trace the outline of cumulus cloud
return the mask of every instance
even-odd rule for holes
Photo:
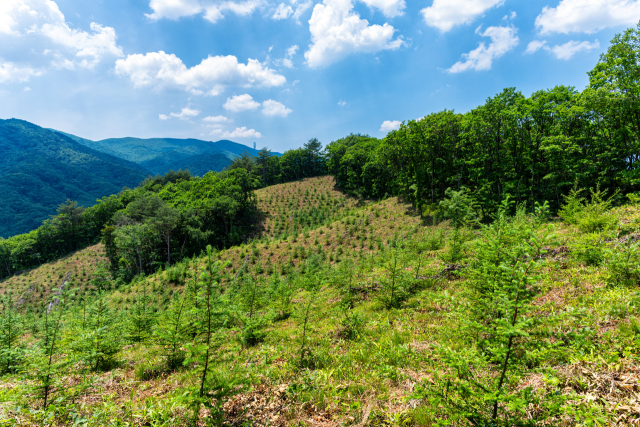
[[[214,129],[210,134],[213,135],[224,138],[261,138],[262,136],[260,132],[258,132],[254,129],[248,129],[244,126],[237,128],[231,132],[227,131],[223,131],[222,129]]]
[[[640,1],[636,0],[563,0],[554,8],[545,6],[535,22],[536,27],[541,34],[581,32],[586,33],[592,33],[608,27],[624,25],[629,26],[637,24],[640,19]]]
[[[401,126],[401,122],[399,121],[391,121],[387,120],[382,123],[380,130],[382,132],[389,132],[393,130],[397,130]]]
[[[226,123],[233,122],[233,120],[221,115],[217,115],[219,116],[209,116],[202,119],[204,122],[211,123]]]
[[[228,12],[243,16],[249,15],[262,6],[263,0],[230,1],[192,0],[151,0],[149,6],[153,9],[153,13],[144,15],[153,20],[158,20],[163,18],[176,20],[182,17],[197,15],[202,13],[204,18],[212,23],[224,18],[224,14]]]
[[[443,32],[447,32],[457,25],[461,25],[470,23],[489,9],[500,6],[504,3],[504,0],[434,0],[432,6],[422,9],[421,12],[427,25],[437,28]]]
[[[197,65],[187,68],[179,57],[161,51],[144,54],[129,55],[124,59],[116,60],[115,73],[120,76],[129,77],[136,87],[143,87],[147,86],[160,87],[166,86],[182,88],[194,94],[205,94],[200,90],[211,88],[206,94],[211,95],[216,95],[222,92],[225,86],[232,85],[244,87],[253,87],[258,86],[267,87],[280,86],[286,82],[286,78],[254,59],[249,59],[247,64],[239,63],[235,56],[210,56]]]
[[[299,45],[293,45],[287,49],[284,58],[275,60],[274,63],[276,65],[280,65],[284,66],[288,68],[293,68],[293,64],[292,59],[299,49]]]
[[[51,0],[1,0],[0,5],[0,43],[4,48],[5,53],[13,51],[22,58],[21,63],[3,66],[2,76],[6,80],[10,80],[7,76],[14,73],[6,70],[20,68],[25,70],[24,77],[20,79],[25,82],[29,77],[39,75],[51,68],[62,68],[73,69],[77,67],[92,68],[106,58],[122,57],[122,49],[117,45],[115,32],[113,28],[91,23],[89,32],[71,28],[55,2]]]
[[[481,35],[484,37],[491,37],[491,42],[488,46],[482,41],[477,48],[468,53],[462,55],[465,60],[455,63],[448,71],[451,73],[456,73],[468,70],[474,70],[478,71],[491,69],[493,60],[502,56],[507,52],[519,44],[519,40],[516,34],[517,29],[510,27],[488,27]]]
[[[263,106],[262,113],[268,116],[276,116],[285,117],[293,111],[281,103],[270,99],[263,102],[262,105]]]
[[[201,111],[187,107],[181,109],[181,113],[173,113],[173,112],[168,115],[163,114],[159,114],[160,120],[167,120],[173,117],[183,120],[188,120],[199,115]]]
[[[257,109],[260,105],[258,102],[254,101],[251,95],[247,94],[242,94],[244,95],[239,95],[228,98],[226,102],[223,106],[226,110],[234,112],[240,112],[249,110],[253,110]]]
[[[23,67],[17,66],[14,63],[8,62],[4,63],[0,63],[0,83],[9,82],[24,82],[28,81],[30,77],[39,75],[43,72],[27,67]]]
[[[309,24],[312,43],[304,54],[308,64],[312,68],[327,66],[351,54],[359,52],[373,53],[381,50],[396,49],[403,45],[404,41],[400,38],[394,39],[395,28],[387,23],[383,25],[369,25],[368,20],[362,19],[353,9],[355,0],[324,0],[322,4],[317,4],[314,8]]]
[[[342,107],[344,107],[347,103],[346,101],[340,100],[339,99],[338,105]]]

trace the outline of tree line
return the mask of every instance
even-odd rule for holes
[[[317,138],[312,138],[300,148],[288,150],[281,156],[272,155],[271,150],[265,148],[259,151],[256,156],[251,156],[247,152],[235,159],[229,167],[230,170],[241,168],[246,170],[257,180],[259,187],[265,187],[277,184],[295,181],[306,178],[327,175],[326,156],[321,143]]]
[[[639,27],[617,35],[594,69],[589,72],[589,85],[581,92],[572,87],[562,86],[535,92],[527,97],[514,88],[507,88],[478,107],[464,114],[446,110],[408,121],[382,139],[353,134],[329,144],[326,150],[326,162],[328,173],[334,176],[338,185],[352,194],[367,198],[382,198],[389,195],[403,195],[423,212],[435,209],[435,204],[444,198],[448,188],[459,191],[463,189],[472,194],[483,214],[494,213],[506,194],[533,211],[536,202],[548,201],[553,212],[557,210],[572,187],[593,188],[598,186],[612,195],[617,191],[624,194],[638,190],[639,178],[638,160],[640,153],[640,107]]]

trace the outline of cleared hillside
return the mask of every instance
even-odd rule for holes
[[[104,254],[103,244],[97,244],[65,256],[54,262],[44,264],[37,268],[19,273],[1,282],[0,287],[0,296],[11,292],[14,297],[21,301],[22,306],[33,309],[39,307],[51,298],[56,289],[66,281],[74,288],[79,295],[91,294],[99,291],[101,285],[110,278],[108,271],[108,260]]]
[[[340,195],[328,178],[318,178],[260,190],[258,195],[263,212],[269,212],[265,235],[255,241],[212,254],[212,261],[218,261],[222,297],[218,313],[227,322],[217,330],[209,379],[213,392],[199,413],[199,426],[211,415],[218,425],[290,426],[295,425],[322,426],[435,426],[444,419],[463,426],[441,393],[451,383],[448,396],[469,389],[466,402],[481,402],[474,378],[487,382],[497,371],[467,351],[475,345],[465,332],[471,326],[474,289],[483,270],[477,267],[491,239],[491,230],[476,226],[454,229],[448,222],[433,226],[396,198],[362,204]],[[636,394],[640,375],[640,308],[636,272],[622,280],[621,260],[628,255],[640,272],[640,252],[635,247],[640,229],[640,209],[628,205],[602,214],[599,218],[613,227],[596,231],[523,213],[504,219],[507,239],[495,247],[508,253],[518,247],[515,236],[535,235],[544,248],[528,261],[535,262],[535,274],[530,275],[525,312],[526,335],[520,336],[505,396],[519,396],[537,404],[501,408],[501,414],[516,414],[531,425],[632,425],[640,415]],[[88,425],[112,425],[133,420],[132,425],[192,425],[191,397],[198,387],[202,364],[188,358],[184,367],[167,367],[167,347],[159,344],[154,333],[140,343],[123,341],[108,370],[85,370],[80,352],[74,370],[61,369],[56,398],[63,402],[50,417],[50,425],[62,425],[81,416]],[[106,287],[105,297],[113,311],[120,310],[122,326],[113,333],[128,337],[128,324],[143,297],[156,320],[181,295],[190,295],[206,266],[206,256],[189,260],[116,289]],[[0,414],[20,425],[39,425],[39,413],[20,408],[40,408],[20,374],[8,374],[0,379]],[[323,213],[323,198],[342,206],[323,220],[297,222],[298,234],[292,226],[276,227],[306,206]],[[30,274],[45,281],[48,273],[57,281],[67,270],[81,271],[82,260],[89,259],[80,252],[57,266],[43,266]],[[179,349],[187,354],[196,351],[188,341]],[[9,282],[16,288],[28,286],[25,279]],[[454,374],[472,367],[471,378]],[[536,244],[534,239],[528,239],[523,251]],[[514,251],[516,260],[527,256]]]

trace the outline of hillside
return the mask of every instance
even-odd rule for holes
[[[91,206],[101,197],[117,193],[125,186],[134,187],[152,172],[136,164],[89,148],[64,135],[21,120],[0,120],[0,191],[2,195],[2,201],[0,209],[0,236],[5,237],[30,231],[38,227],[43,220],[56,213],[56,208],[67,199],[77,200],[80,205]]]
[[[192,139],[155,138],[145,139],[127,137],[125,138],[116,138],[94,141],[78,138],[78,142],[99,151],[119,157],[138,164],[150,170],[156,174],[163,174],[178,166],[190,166],[194,169],[193,174],[200,175],[195,170],[202,171],[207,167],[214,171],[219,171],[230,164],[233,159],[245,152],[253,156],[259,152],[245,145],[225,140],[214,142]],[[195,156],[204,154],[220,154],[227,157],[227,163],[219,156],[213,157],[208,156],[199,160]]]
[[[483,394],[499,370],[475,351],[475,335],[483,332],[474,315],[492,321],[477,291],[485,270],[496,264],[491,254],[493,246],[526,267],[527,294],[518,305],[525,315],[517,326],[528,331],[517,340],[503,398],[517,403],[501,408],[499,425],[518,425],[517,420],[535,420],[521,425],[632,425],[640,414],[635,393],[640,376],[638,291],[640,211],[634,204],[609,210],[576,209],[575,224],[523,213],[504,216],[490,227],[454,227],[448,222],[432,225],[432,218],[422,218],[398,198],[362,203],[341,194],[327,176],[260,189],[257,193],[264,229],[255,241],[211,254],[212,261],[219,261],[220,290],[225,298],[215,299],[217,324],[208,381],[213,390],[198,415],[198,424],[273,426],[307,425],[312,426],[434,426],[443,419],[462,426],[457,405],[475,405],[477,415],[490,414],[491,397]],[[206,282],[207,255],[186,260],[157,273],[115,286],[116,281],[100,272],[103,259],[100,244],[0,283],[4,294],[11,289],[15,297],[29,291],[21,310],[35,310],[67,274],[82,298],[71,301],[63,342],[76,342],[64,356],[76,362],[72,371],[61,360],[55,375],[57,387],[50,391],[60,404],[44,413],[20,374],[5,374],[0,380],[0,415],[21,425],[39,425],[47,412],[50,425],[65,425],[65,420],[82,418],[85,425],[111,425],[113,420],[134,420],[134,425],[193,425],[192,407],[202,371],[202,347],[192,347],[190,335],[177,335],[179,365],[170,365],[166,334],[177,312]],[[87,369],[79,329],[90,335],[98,301],[105,301],[111,309],[102,338],[118,345],[108,352],[110,364],[97,370]],[[500,245],[491,240],[494,230],[506,236]],[[508,342],[490,333],[486,343]],[[136,342],[135,327],[149,332]],[[202,310],[203,298],[198,300],[191,310]],[[144,326],[145,315],[157,326]]]

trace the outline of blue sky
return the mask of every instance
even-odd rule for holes
[[[587,83],[586,71],[591,70],[613,36],[640,21],[640,0],[437,0],[417,1],[395,0],[136,0],[0,0],[0,119],[15,117],[91,139],[127,136],[193,138],[215,141],[225,139],[280,151],[298,147],[314,136],[325,144],[353,132],[382,137],[401,122],[445,109],[467,112],[506,87],[516,87],[526,95],[561,84],[583,89]]]

